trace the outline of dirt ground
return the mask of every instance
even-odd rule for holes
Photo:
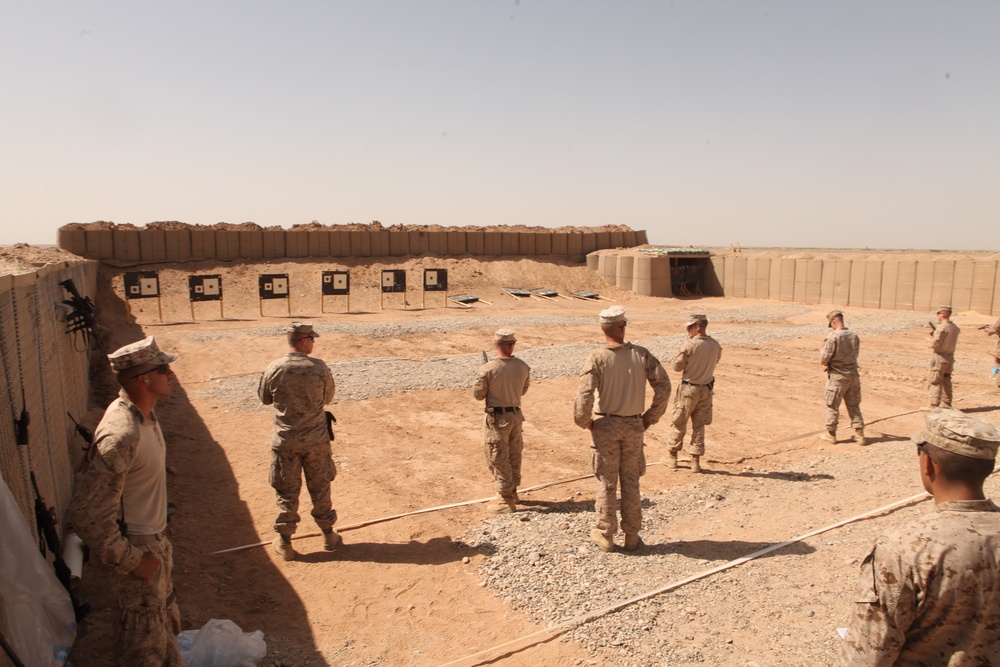
[[[630,341],[683,332],[678,314],[756,307],[762,302],[727,299],[657,299],[616,290],[582,265],[531,261],[418,258],[389,265],[341,262],[335,267],[311,261],[254,265],[238,263],[143,267],[159,271],[163,299],[122,302],[121,269],[102,269],[97,304],[110,349],[153,333],[162,348],[178,352],[175,393],[160,405],[167,442],[175,574],[185,628],[199,628],[211,618],[232,619],[246,631],[263,630],[269,646],[264,666],[373,665],[440,665],[542,629],[481,583],[477,569],[489,555],[467,545],[462,536],[491,518],[479,504],[409,516],[343,532],[345,546],[333,552],[323,552],[318,536],[295,541],[299,560],[284,563],[266,546],[215,555],[211,552],[273,539],[274,495],[268,483],[270,415],[266,410],[236,410],[209,391],[224,376],[257,373],[286,351],[283,337],[252,332],[296,319],[355,324],[450,319],[453,333],[380,337],[333,335],[318,338],[315,355],[329,362],[396,357],[416,359],[475,353],[491,345],[491,327],[464,328],[462,320],[487,317],[572,316],[591,318],[595,324],[519,326],[519,350],[601,341],[596,312],[615,302],[628,309]],[[492,495],[481,447],[481,405],[472,399],[470,388],[409,391],[366,400],[338,400],[334,456],[339,470],[332,492],[340,526]],[[759,473],[859,454],[856,443],[825,444],[814,437],[822,426],[823,378],[816,359],[822,336],[774,341],[760,346],[726,349],[717,373],[719,384],[706,464],[716,474],[728,474],[730,486],[752,482],[741,475],[750,464]],[[569,376],[535,380],[525,401],[533,416],[525,425],[524,486],[588,475],[588,439],[571,418],[576,379]],[[924,405],[925,329],[863,339],[864,410],[869,420],[911,411]],[[113,618],[104,569],[91,563],[78,592],[95,610],[81,626],[71,660],[76,667],[107,664]],[[377,270],[406,267],[412,281],[420,268],[448,268],[452,290],[473,293],[483,300],[472,308],[444,307],[441,294],[390,295],[379,301]],[[489,665],[626,665],[614,650],[593,652],[580,643],[556,639],[501,656]],[[804,503],[791,485],[782,497],[771,497],[766,522],[771,527],[830,524],[840,499],[825,497],[821,488]],[[973,328],[994,318],[970,312],[961,317],[960,369],[955,379],[958,395],[986,389],[988,342]],[[650,466],[642,488],[682,498],[694,493],[708,476]],[[197,303],[193,319],[186,275],[223,274],[224,321],[218,303]],[[609,301],[514,299],[499,291],[501,286],[597,291]],[[536,503],[593,502],[593,482],[587,480],[555,485],[528,495]],[[332,267],[352,270],[351,314],[342,297],[320,298],[317,275]],[[873,447],[902,440],[922,422],[919,412],[872,425]],[[773,323],[713,322],[710,334],[739,326],[785,327],[822,322],[827,306],[815,306]],[[289,273],[292,290],[291,302],[258,301],[257,274]],[[876,489],[859,479],[857,492],[870,509],[921,489]],[[104,374],[95,380],[95,405],[89,416],[93,427],[113,390]],[[647,433],[648,458],[655,461],[665,453],[666,421]],[[806,555],[795,565],[798,579],[821,582],[830,575]],[[766,636],[739,635],[738,654],[766,654]],[[698,555],[706,562],[733,559],[732,546],[721,540]],[[735,540],[762,542],[751,524],[741,519]],[[299,534],[314,532],[303,489]],[[997,395],[984,395],[967,403],[989,411]],[[691,525],[674,533],[693,540],[706,528]]]

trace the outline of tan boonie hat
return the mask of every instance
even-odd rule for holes
[[[832,320],[838,317],[843,321],[843,315],[842,311],[838,310],[831,310],[826,316],[828,323],[828,327],[832,327]]]
[[[627,323],[627,319],[625,315],[625,311],[624,307],[617,305],[608,308],[600,312],[599,317],[599,321],[601,324],[620,323]]]
[[[938,309],[935,314],[945,312],[950,314],[952,311],[952,307],[949,305],[943,305],[938,307]]]
[[[286,326],[284,330],[285,333],[290,335],[293,340],[300,340],[307,337],[313,338],[317,338],[320,336],[314,331],[312,323],[308,322],[293,322]]]
[[[177,359],[178,355],[164,352],[159,349],[152,335],[142,340],[124,346],[107,356],[113,371],[118,372],[146,365],[159,366],[168,364]]]
[[[952,453],[976,459],[994,460],[1000,443],[1000,430],[990,424],[955,409],[935,407],[929,410],[925,415],[926,429],[916,432],[910,439],[917,444],[929,444]]]
[[[707,316],[703,314],[690,314],[686,322],[686,327],[690,327],[702,322],[707,323]]]
[[[515,330],[508,328],[496,330],[494,336],[496,343],[516,343]]]

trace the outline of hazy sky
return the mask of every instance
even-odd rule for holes
[[[64,2],[0,0],[0,242],[54,243],[59,225],[100,220],[141,225],[161,219],[203,224],[252,221],[265,226],[311,222],[467,225],[629,225],[659,244],[969,249],[1000,249],[1000,2],[898,0],[680,1],[501,0]]]

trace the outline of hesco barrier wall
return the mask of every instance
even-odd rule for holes
[[[34,472],[41,495],[48,506],[54,507],[60,526],[72,492],[72,466],[81,459],[71,454],[82,451],[83,444],[67,412],[80,421],[87,413],[89,389],[89,350],[81,333],[66,333],[65,317],[69,309],[60,302],[71,297],[59,282],[72,279],[80,294],[95,299],[98,264],[91,262],[61,262],[48,265],[32,273],[0,276],[0,358],[4,367],[0,377],[0,470],[37,540],[38,532],[34,512],[34,495],[29,474]],[[29,415],[28,445],[17,445],[15,422],[22,414],[25,409]],[[0,651],[0,665],[4,664],[4,654]]]
[[[930,311],[941,305],[949,304],[958,312],[973,310],[983,314],[1000,315],[1000,262],[994,260],[906,259],[805,259],[774,257],[730,257],[706,257],[706,268],[699,287],[704,295],[778,300],[797,303],[899,310]],[[587,261],[608,283],[640,294],[654,296],[673,296],[669,258],[657,255],[645,255],[632,251],[627,254],[604,253],[588,256]]]
[[[580,257],[599,249],[634,247],[647,244],[646,231],[552,232],[484,231],[304,230],[259,230],[241,231],[191,228],[181,229],[125,229],[89,228],[85,225],[68,225],[58,231],[59,248],[89,259],[139,264],[196,260],[270,259],[332,257],[381,257],[432,254],[443,256],[537,256],[550,255]]]

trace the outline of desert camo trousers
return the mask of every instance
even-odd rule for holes
[[[646,465],[643,448],[644,428],[640,417],[624,417],[606,416],[595,418],[592,427],[592,469],[597,480],[595,506],[596,518],[595,527],[607,536],[613,536],[618,530],[616,490],[620,482],[621,488],[621,529],[627,534],[638,534],[642,526],[640,485],[639,479],[645,472]]]
[[[930,406],[952,407],[953,390],[952,385],[952,372],[954,364],[954,357],[934,354],[931,361],[931,368],[929,374],[928,398]]]
[[[330,483],[336,478],[336,467],[332,457],[330,442],[318,443],[314,442],[307,445],[284,443],[280,449],[271,449],[270,485],[276,490],[276,502],[279,512],[274,524],[275,531],[281,535],[292,536],[299,522],[298,506],[303,473],[312,503],[312,516],[319,528],[324,531],[330,529],[336,521],[336,513],[332,507]]]
[[[171,543],[164,536],[131,536],[130,540],[139,548],[156,556],[161,561],[161,567],[148,582],[129,575],[113,577],[113,586],[119,609],[119,621],[116,628],[114,651],[114,666],[119,667],[184,667],[185,663],[180,653],[177,638],[181,628],[180,613],[175,598],[172,580],[173,561]]]
[[[707,386],[681,383],[676,394],[671,415],[671,425],[668,435],[669,451],[677,452],[682,448],[688,420],[691,422],[691,437],[688,449],[689,454],[693,456],[700,456],[704,454],[705,448],[705,426],[712,424],[713,414],[713,391]]]
[[[839,411],[842,400],[845,405],[853,429],[864,429],[864,422],[860,407],[861,397],[860,378],[857,373],[847,374],[831,373],[828,376],[825,395],[826,409],[826,427],[828,432],[835,433],[839,422]]]
[[[493,476],[496,490],[501,497],[508,498],[512,496],[521,482],[521,467],[523,447],[522,427],[523,423],[523,414],[519,411],[496,413],[486,413],[483,430],[485,459],[488,467]]]

